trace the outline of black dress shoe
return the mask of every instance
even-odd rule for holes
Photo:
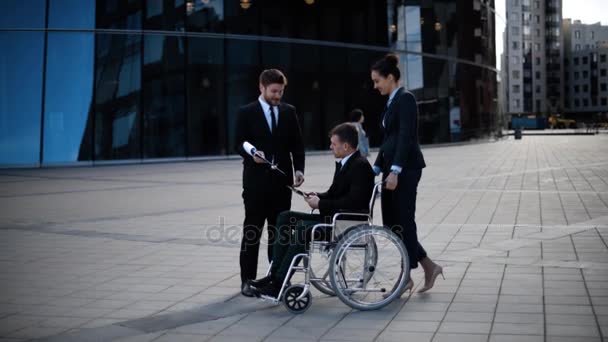
[[[258,290],[259,294],[262,295],[275,298],[278,297],[279,294],[281,290],[282,284],[282,282],[271,281],[271,282],[266,285]]]
[[[249,280],[248,284],[252,287],[259,289],[260,289],[264,287],[270,283],[272,281],[272,277],[270,275],[256,280]]]
[[[248,282],[243,282],[241,286],[241,294],[247,297],[254,297],[255,295],[255,294],[251,288],[247,283]]]

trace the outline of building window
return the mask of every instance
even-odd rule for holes
[[[535,88],[536,93],[540,93],[541,91],[541,87],[537,85]]]
[[[529,36],[530,34],[530,27],[528,26],[524,26],[523,30],[523,34],[526,36]]]
[[[575,31],[575,37],[576,39],[580,39],[581,34],[580,31],[576,30],[578,31]]]
[[[535,30],[536,37],[540,37],[540,30],[538,29]]]
[[[595,39],[595,36],[594,31],[591,31],[591,39]]]
[[[583,85],[583,92],[586,93],[588,92],[588,85]]]
[[[605,63],[606,61],[606,54],[602,54],[601,56],[600,54],[600,62]]]
[[[579,99],[575,99],[574,101],[574,105],[575,107],[579,107],[580,103]]]
[[[580,44],[576,44],[575,47],[575,51],[580,51],[581,49],[581,48]]]
[[[608,99],[605,97],[601,99],[601,104],[602,106],[606,106],[608,103]]]
[[[574,65],[579,65],[579,59],[580,58],[576,57],[572,60],[574,61]]]
[[[574,87],[574,93],[579,93],[580,88],[578,87],[580,86],[576,85]]]
[[[536,103],[536,111],[539,112],[541,111],[541,100],[538,100],[537,98]]]
[[[513,79],[519,79],[520,77],[520,71],[518,70],[514,70],[512,73]]]
[[[584,65],[588,64],[588,57],[582,57],[582,64]]]
[[[607,85],[606,83],[602,83],[600,86],[601,91],[606,91],[607,89]]]
[[[535,21],[537,24],[540,23],[540,16],[539,15],[535,15]]]
[[[583,105],[584,107],[588,107],[589,106],[589,102],[588,99],[584,98],[586,99],[583,99]]]
[[[520,91],[520,86],[518,85],[513,85],[512,89],[513,91],[513,93],[519,93]]]
[[[512,44],[512,49],[514,50],[518,50],[519,46],[519,43],[517,41],[513,41]]]
[[[514,25],[511,29],[512,36],[513,35],[519,35],[519,27],[515,26]]]
[[[540,51],[541,48],[539,43],[535,43],[535,51]]]
[[[607,74],[607,69],[601,69],[600,72],[600,76],[606,76]]]
[[[535,73],[535,77],[538,81],[541,77],[541,73],[538,71],[536,71]]]
[[[519,56],[512,56],[512,63],[515,64],[519,64],[520,62],[520,60]]]
[[[534,4],[535,9],[539,9],[540,7],[540,3],[539,1],[535,1]]]
[[[574,80],[578,80],[580,75],[578,71],[575,71],[574,74]]]
[[[586,71],[583,71],[583,78],[586,78],[584,79],[588,78],[589,74],[588,76],[588,71],[584,70]]]

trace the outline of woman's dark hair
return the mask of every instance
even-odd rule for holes
[[[349,115],[350,115],[350,122],[358,122],[361,118],[363,115],[363,111],[360,109],[356,108],[351,111]]]
[[[286,86],[287,84],[287,79],[283,73],[280,70],[276,69],[266,69],[260,74],[259,79],[259,83],[263,85],[265,87],[269,86],[271,84],[281,84]]]
[[[330,132],[329,137],[336,135],[342,143],[348,143],[352,148],[357,149],[358,145],[358,132],[354,125],[350,123],[343,123],[334,127]]]
[[[386,55],[382,58],[373,64],[371,70],[375,71],[385,78],[392,74],[397,82],[400,78],[400,71],[398,67],[399,63],[399,57],[395,54],[390,53]]]

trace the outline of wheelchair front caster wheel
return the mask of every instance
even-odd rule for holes
[[[283,297],[284,304],[288,311],[295,314],[300,314],[304,312],[311,306],[312,302],[312,296],[309,290],[305,296],[299,300],[297,298],[303,293],[304,289],[304,285],[292,285],[287,288]]]

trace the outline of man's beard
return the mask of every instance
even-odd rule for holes
[[[278,105],[280,103],[280,99],[275,101],[275,100],[272,99],[265,96],[263,96],[265,101],[269,104],[273,105],[274,106]]]

